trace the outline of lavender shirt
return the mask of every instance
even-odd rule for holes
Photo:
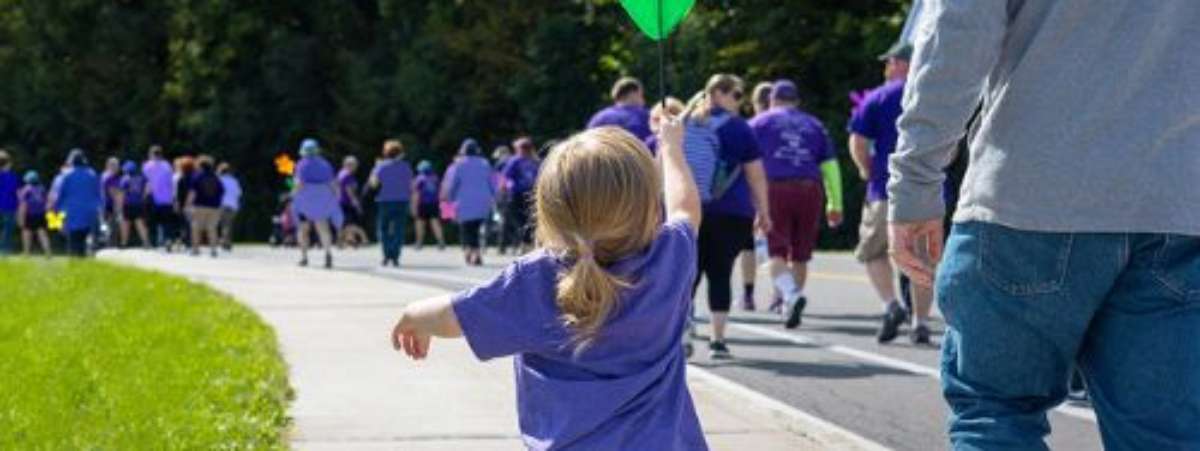
[[[413,176],[413,171],[409,163],[401,159],[389,159],[380,163],[372,170],[372,176],[377,178],[380,183],[379,190],[376,198],[376,202],[409,202],[411,197],[411,187]]]
[[[695,274],[697,251],[696,235],[685,222],[665,223],[655,241],[642,253],[625,258],[608,268],[614,273],[630,280],[635,286],[623,294],[618,306],[594,343],[576,357],[569,332],[561,322],[555,289],[558,275],[567,269],[566,264],[542,249],[515,262],[492,282],[457,295],[452,306],[472,351],[481,361],[514,354],[519,422],[525,445],[532,450],[582,449],[609,450],[638,449],[675,450],[706,450],[707,446],[685,380],[686,363],[681,342],[691,307],[691,284]]]
[[[624,129],[639,139],[644,140],[652,135],[649,125],[649,113],[646,108],[632,105],[613,105],[598,112],[590,120],[587,127],[589,129],[607,126],[616,126]]]
[[[295,193],[293,203],[293,212],[297,217],[302,216],[311,221],[331,220],[335,226],[340,227],[343,221],[342,211],[339,205],[335,190],[332,186],[335,180],[335,173],[332,165],[322,157],[318,156],[303,157],[295,168],[295,177],[301,184],[299,190]]]
[[[492,180],[493,170],[485,158],[477,156],[460,157],[448,170],[445,179],[445,197],[455,203],[456,221],[463,222],[486,219],[491,212],[495,196],[495,187]]]
[[[174,178],[173,169],[170,163],[160,158],[159,160],[148,160],[143,164],[142,173],[147,178],[151,197],[155,205],[164,206],[171,206],[174,202]]]
[[[749,122],[755,133],[768,180],[779,181],[802,179],[820,181],[821,177],[820,164],[834,158],[831,141],[825,128],[818,119],[794,107],[780,107],[771,109],[757,116]]]

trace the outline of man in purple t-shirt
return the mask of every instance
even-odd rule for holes
[[[150,147],[148,160],[143,164],[142,173],[146,178],[151,200],[148,210],[149,228],[151,240],[155,245],[162,243],[170,239],[171,229],[175,214],[174,209],[174,175],[172,165],[165,158],[163,148],[157,144]]]
[[[774,282],[776,302],[789,306],[785,327],[797,328],[807,302],[803,290],[808,275],[807,267],[818,237],[823,206],[831,226],[839,225],[841,218],[840,172],[828,133],[819,120],[798,108],[799,94],[796,85],[787,79],[772,83],[769,110],[755,117],[750,123],[758,142],[768,182],[771,221],[773,226],[767,236],[770,259],[770,273]]]
[[[853,113],[849,125],[851,154],[862,179],[868,183],[860,228],[860,242],[855,251],[855,257],[866,265],[869,278],[884,306],[884,315],[877,339],[881,343],[889,342],[897,336],[899,328],[910,314],[897,299],[894,286],[895,274],[888,253],[887,220],[887,203],[888,161],[895,148],[898,137],[897,121],[902,113],[901,103],[912,50],[911,46],[902,43],[896,45],[880,58],[885,61],[885,83],[870,93]],[[931,308],[932,293],[926,288],[917,287],[913,289],[914,325],[910,338],[917,344],[928,344],[930,333],[925,323]]]
[[[615,105],[607,107],[594,115],[587,125],[588,129],[606,126],[616,126],[624,129],[643,141],[652,135],[649,125],[649,113],[645,107],[646,102],[642,85],[637,79],[629,77],[623,77],[614,84],[611,93]]]

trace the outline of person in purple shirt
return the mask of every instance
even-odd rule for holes
[[[590,120],[587,125],[589,129],[607,126],[616,126],[624,129],[643,141],[652,135],[649,125],[649,114],[645,106],[646,102],[642,85],[637,79],[629,77],[623,77],[614,84],[611,93],[614,104],[596,113]]]
[[[373,170],[368,185],[377,191],[376,199],[378,210],[378,237],[382,246],[384,266],[391,265],[398,268],[405,237],[405,230],[412,193],[413,170],[410,164],[404,160],[404,149],[400,140],[392,139],[384,143],[382,157]]]
[[[55,200],[51,208],[65,214],[63,230],[67,237],[68,250],[71,255],[78,257],[86,257],[89,251],[88,240],[98,225],[102,204],[100,179],[92,168],[88,166],[88,161],[82,149],[74,149],[68,155],[67,162],[70,168],[63,175],[53,196]]]
[[[100,235],[105,245],[113,245],[117,244],[121,212],[117,207],[117,200],[120,195],[119,184],[122,175],[120,159],[115,156],[111,156],[105,160],[105,166],[101,176],[103,207],[101,218],[102,229]]]
[[[427,228],[431,230],[438,244],[438,250],[444,249],[445,243],[444,233],[441,222],[439,202],[440,180],[434,169],[433,164],[427,160],[422,160],[418,165],[417,170],[418,174],[414,180],[412,189],[413,199],[411,203],[415,220],[416,244],[418,251],[424,244]]]
[[[353,156],[348,156],[343,159],[342,168],[338,173],[337,178],[339,189],[339,204],[344,216],[343,226],[339,233],[339,247],[343,248],[348,245],[356,248],[360,245],[367,244],[369,240],[363,226],[364,210],[362,204],[362,190],[356,175],[359,165],[358,159]]]
[[[148,159],[142,164],[142,173],[147,179],[150,198],[150,202],[147,207],[147,216],[151,239],[153,246],[162,245],[172,239],[171,232],[171,225],[174,220],[174,196],[173,169],[171,164],[165,157],[163,148],[158,145],[154,145],[149,148]]]
[[[910,45],[900,43],[880,57],[885,63],[884,75],[887,81],[868,95],[853,113],[848,126],[850,134],[849,148],[861,178],[867,182],[867,190],[859,232],[860,241],[855,251],[856,258],[865,265],[870,280],[883,305],[884,313],[877,336],[879,343],[891,342],[898,334],[899,328],[911,314],[897,298],[895,288],[895,274],[888,252],[889,246],[887,232],[887,204],[888,160],[894,151],[898,137],[897,121],[902,113],[902,102],[912,49]],[[915,312],[910,338],[916,344],[930,344],[930,331],[927,324],[932,306],[932,291],[924,287],[914,287],[911,294]],[[901,284],[908,284],[902,277]]]
[[[516,150],[516,155],[508,160],[500,171],[502,181],[499,186],[500,196],[507,197],[509,201],[505,212],[504,233],[516,247],[519,254],[528,253],[533,247],[533,235],[529,223],[532,206],[531,195],[537,180],[540,164],[535,155],[536,149],[531,138],[523,137],[514,142],[513,146]]]
[[[442,198],[454,204],[456,221],[460,224],[460,235],[463,245],[465,262],[469,265],[482,266],[481,238],[480,232],[484,222],[491,213],[496,196],[496,188],[493,181],[493,169],[485,158],[481,156],[482,149],[475,139],[467,138],[460,147],[459,156],[447,171],[444,182]]]
[[[48,200],[46,190],[42,184],[37,171],[27,171],[23,179],[25,184],[18,192],[19,205],[18,210],[18,220],[20,228],[24,254],[29,255],[32,251],[32,247],[35,236],[47,258],[51,255],[50,239],[46,217]]]
[[[513,355],[519,422],[523,444],[530,450],[708,450],[685,379],[686,363],[681,342],[691,312],[691,279],[697,258],[697,228],[701,223],[700,198],[682,151],[683,125],[676,118],[663,125],[660,170],[639,139],[617,128],[591,129],[560,144],[547,158],[536,191],[538,242],[544,247],[517,260],[493,281],[450,297],[411,305],[404,309],[392,333],[394,347],[419,360],[428,356],[431,337],[448,338],[464,337],[471,350],[481,361]]]
[[[137,164],[132,161],[126,161],[122,167],[123,175],[119,181],[118,187],[120,194],[118,198],[118,210],[122,212],[120,228],[120,243],[123,248],[129,245],[131,232],[135,229],[143,247],[150,248],[149,231],[146,221],[149,206],[151,202],[147,178],[141,173]]]
[[[332,245],[332,228],[340,227],[343,219],[338,202],[338,187],[333,167],[326,159],[320,156],[321,149],[319,143],[314,139],[306,139],[302,142],[299,152],[302,157],[295,168],[295,187],[293,193],[292,213],[299,225],[297,233],[301,251],[300,266],[308,266],[308,250],[312,228],[316,229],[321,247],[325,254],[325,268],[329,269],[333,267]]]
[[[212,156],[202,155],[197,158],[197,168],[189,184],[186,205],[191,223],[191,238],[190,246],[192,255],[199,255],[202,242],[207,242],[210,247],[210,255],[215,259],[218,255],[218,250],[221,244],[220,233],[221,208],[225,192],[224,185],[216,171],[216,163]]]
[[[722,193],[703,204],[704,224],[699,231],[699,270],[693,286],[698,288],[701,276],[707,278],[708,300],[712,331],[709,347],[711,358],[724,359],[732,357],[724,340],[727,319],[732,302],[731,278],[735,260],[744,247],[747,240],[752,240],[755,227],[765,235],[771,228],[766,179],[756,137],[747,122],[738,115],[744,95],[742,79],[732,75],[718,74],[710,78],[704,90],[693,97],[685,115],[685,122],[702,127],[717,123],[721,124],[715,131],[717,149],[703,151],[716,151],[717,164],[731,169],[730,173],[740,172]],[[689,124],[689,133],[695,127]],[[695,148],[685,151],[696,152]]]
[[[803,291],[808,274],[807,265],[817,241],[823,207],[831,227],[841,224],[841,181],[835,151],[825,127],[818,119],[799,108],[799,91],[791,80],[780,80],[772,84],[770,95],[770,109],[756,116],[750,123],[758,141],[768,182],[773,227],[767,237],[771,276],[774,283],[774,298],[787,307],[786,328],[798,327],[807,301]]]
[[[0,255],[4,255],[13,251],[12,238],[18,218],[17,212],[18,206],[17,192],[20,186],[20,180],[12,168],[12,159],[6,151],[0,148]]]

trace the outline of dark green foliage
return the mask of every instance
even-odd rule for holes
[[[171,0],[0,0],[0,144],[17,153],[19,165],[51,171],[71,146],[86,147],[95,159],[109,154],[140,159],[149,143],[163,142],[171,155],[208,152],[233,163],[245,181],[248,204],[259,206],[243,215],[242,237],[261,240],[282,184],[269,162],[279,151],[292,151],[305,135],[320,138],[334,159],[352,153],[370,164],[384,137],[404,138],[412,159],[431,159],[442,169],[462,139],[474,135],[489,147],[509,142],[516,134],[531,134],[541,142],[580,129],[592,112],[606,103],[609,84],[623,73],[641,77],[652,97],[657,97],[657,46],[638,32],[615,0],[435,1],[399,0],[253,0],[239,1]],[[674,62],[669,71],[670,93],[685,99],[714,71],[738,73],[751,83],[782,77],[797,79],[804,90],[806,106],[824,119],[842,148],[849,90],[871,87],[882,81],[875,56],[897,39],[907,0],[702,0],[668,44]],[[849,215],[855,220],[861,192],[846,157]],[[853,233],[846,231],[826,237],[826,245],[845,246]]]

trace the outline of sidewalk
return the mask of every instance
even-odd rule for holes
[[[291,435],[293,448],[319,450],[367,449],[430,450],[521,450],[515,412],[511,362],[507,359],[478,363],[462,340],[435,341],[428,360],[416,364],[391,349],[389,334],[397,313],[406,303],[449,294],[444,290],[353,273],[302,268],[234,258],[215,259],[139,251],[103,252],[102,259],[184,276],[230,294],[258,312],[276,330],[297,396],[289,412],[296,422]],[[693,367],[688,380],[709,443],[713,450],[790,450],[865,449],[872,445],[808,416]]]

